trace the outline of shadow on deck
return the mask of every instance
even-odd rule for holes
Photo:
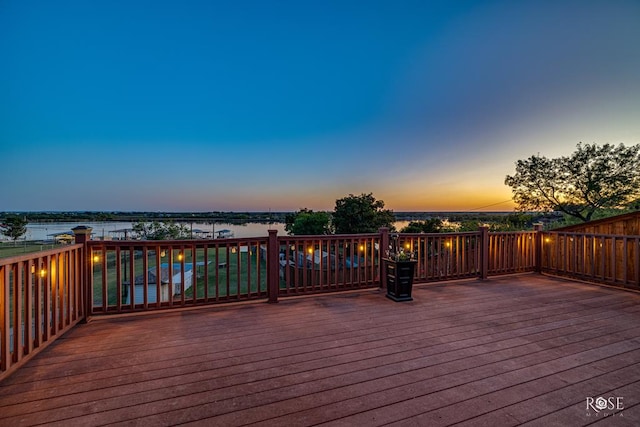
[[[393,303],[376,290],[281,300],[279,304],[256,303],[136,316],[102,318],[73,329],[0,384],[0,425],[173,425],[186,423],[226,426],[251,424],[299,426],[326,423],[334,425],[471,425],[584,425],[596,422],[615,425],[639,425],[640,413],[640,295],[633,293],[530,274],[478,280],[417,286],[412,303]],[[622,411],[587,407],[587,398],[621,397]]]

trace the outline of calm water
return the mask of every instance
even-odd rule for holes
[[[52,240],[52,234],[68,232],[73,228],[82,225],[93,228],[94,239],[101,239],[103,236],[107,238],[123,238],[123,233],[117,231],[132,228],[132,223],[128,222],[61,222],[57,223],[28,223],[27,228],[26,240]],[[278,230],[278,235],[285,235],[284,224],[276,223],[272,224],[260,223],[233,224],[223,223],[208,224],[200,223],[186,224],[188,229],[199,230],[210,233],[219,231],[225,229],[230,230],[234,233],[234,237],[258,237],[267,236],[269,228]]]
[[[117,232],[119,230],[132,228],[132,223],[128,222],[60,222],[56,223],[29,223],[27,226],[26,240],[52,240],[52,234],[68,232],[73,228],[82,225],[92,227],[95,239],[101,239],[103,236],[107,238],[122,238],[123,234]],[[224,229],[231,230],[236,238],[251,237],[258,237],[267,236],[269,228],[278,230],[278,235],[286,235],[284,228],[284,224],[280,223],[269,224],[263,223],[230,224],[226,223],[204,224],[206,223],[193,223],[186,226],[195,230],[201,230],[205,232],[216,232]],[[409,221],[399,221],[394,224],[398,230],[407,225]]]

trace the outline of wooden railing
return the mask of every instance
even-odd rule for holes
[[[502,232],[488,233],[488,268],[487,275],[493,275],[510,274],[533,271],[536,269],[536,232],[532,231],[528,232]]]
[[[485,278],[490,275],[509,274],[534,271],[536,267],[535,232],[508,232],[488,233],[485,229],[477,232],[422,234],[399,234],[399,242],[402,247],[417,254],[418,263],[415,272],[415,278],[416,282],[452,280],[473,277],[480,277]]]
[[[90,286],[90,300],[89,315],[143,311],[263,298],[267,297],[267,238],[171,241],[91,241],[87,243],[91,267],[88,279]]]
[[[640,236],[624,236],[600,234],[549,232],[543,232],[542,237],[540,270],[545,273],[573,278],[626,288],[640,289]]]
[[[380,264],[381,260],[380,243],[380,234],[361,235],[299,236],[278,237],[279,295],[283,296],[372,287],[380,286]]]
[[[415,270],[415,282],[441,281],[481,276],[481,264],[480,260],[482,232],[468,232],[466,233],[404,234],[398,234],[398,245],[406,251],[416,253],[417,263]]]
[[[344,236],[302,236],[277,238],[276,245],[270,250],[268,238],[225,239],[177,241],[88,241],[91,270],[88,276],[90,295],[89,315],[145,311],[244,300],[268,298],[268,251],[277,251],[277,277],[276,296],[294,295],[379,286],[379,234]]]
[[[83,244],[76,244],[57,249],[50,250],[9,258],[0,259],[0,379],[12,372],[85,317],[83,300],[84,296],[83,264],[85,260]]]
[[[482,279],[495,275],[534,271],[640,290],[640,236],[624,236],[533,231],[529,232],[489,233],[485,227],[476,232],[432,234],[390,234],[385,228],[374,234],[315,236],[277,236],[277,232],[271,230],[268,237],[254,238],[174,241],[87,241],[62,248],[17,257],[0,259],[0,379],[7,375],[79,321],[95,315],[152,311],[236,301],[259,300],[277,302],[279,297],[384,286],[384,264],[382,260],[391,243],[396,244],[417,255],[415,283],[478,277]]]

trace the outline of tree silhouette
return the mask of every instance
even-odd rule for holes
[[[640,196],[640,145],[626,147],[622,144],[617,146],[609,144],[600,145],[579,143],[575,152],[571,156],[549,159],[543,156],[532,156],[526,160],[516,161],[516,174],[506,176],[505,184],[512,188],[513,198],[520,210],[525,211],[529,210],[544,211],[557,210],[584,221],[589,221],[597,210],[624,208]]]
[[[384,209],[384,202],[381,200],[376,200],[371,193],[358,196],[350,195],[336,201],[333,217],[333,222],[336,234],[345,234],[372,233],[377,232],[380,227],[388,227],[393,230],[394,226],[395,218],[392,210]]]
[[[0,225],[0,232],[9,238],[13,240],[15,245],[16,240],[26,234],[26,226],[28,222],[26,219],[17,215],[8,215],[3,221]]]

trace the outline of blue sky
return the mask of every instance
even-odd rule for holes
[[[0,180],[2,187],[0,210],[282,211],[303,208],[332,210],[338,197],[371,192],[393,210],[509,210],[511,195],[503,180],[517,161],[538,153],[552,157],[570,154],[578,142],[640,144],[640,1],[399,1],[60,1],[0,0]]]

